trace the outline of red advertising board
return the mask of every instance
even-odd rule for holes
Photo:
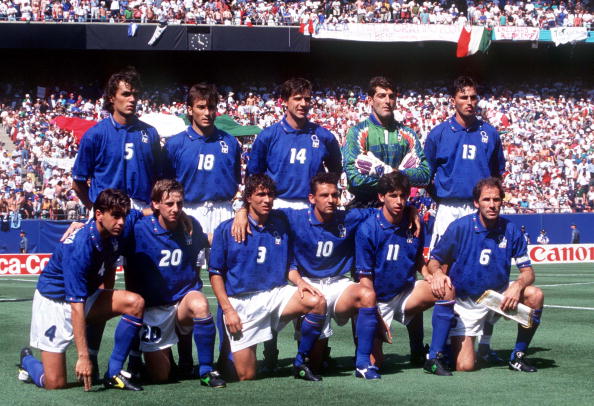
[[[0,254],[0,276],[32,275],[39,275],[51,257],[51,254]],[[120,272],[122,271],[121,267],[117,267],[116,272]]]

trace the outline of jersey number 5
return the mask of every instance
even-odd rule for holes
[[[134,144],[132,143],[125,143],[125,152],[124,159],[128,160],[132,159],[132,158],[134,154]]]

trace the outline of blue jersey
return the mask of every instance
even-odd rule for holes
[[[239,243],[234,240],[231,235],[232,219],[225,221],[218,226],[214,233],[208,271],[212,274],[222,275],[225,281],[226,292],[230,296],[269,290],[275,287],[287,285],[287,278],[288,264],[290,253],[289,228],[285,216],[281,213],[273,211],[264,227],[259,227],[250,219],[252,235],[248,234],[245,242]]]
[[[131,125],[122,125],[118,123],[110,116],[88,130],[82,138],[72,171],[73,179],[80,181],[91,179],[89,198],[93,203],[101,191],[108,188],[120,189],[134,199],[149,203],[151,190],[154,183],[161,175],[162,162],[160,140],[156,129],[137,119]]]
[[[121,249],[130,235],[135,222],[142,216],[141,212],[132,210],[126,218],[124,230],[120,236],[102,240],[96,226],[95,220],[90,221],[82,228],[78,230],[65,241],[59,245],[39,277],[37,288],[42,296],[52,299],[70,302],[83,302],[97,290],[104,280],[105,270],[114,269],[116,260],[121,254]]]
[[[202,289],[202,282],[199,276],[199,270],[196,265],[199,251],[208,246],[208,241],[199,224],[196,220],[192,219],[193,232],[191,236],[187,235],[181,230],[173,232],[167,230],[161,226],[156,216],[146,216],[135,224],[134,231],[134,237],[126,248],[125,253],[127,260],[127,286],[130,290],[140,294],[144,298],[147,307],[173,304],[182,299],[189,291]]]
[[[425,154],[431,170],[431,176],[434,180],[434,193],[438,200],[445,199],[451,199],[471,201],[473,188],[479,180],[492,176],[499,177],[505,172],[505,160],[499,135],[496,128],[478,119],[473,126],[467,129],[463,127],[456,121],[454,116],[434,128],[429,134],[425,143]]]
[[[317,174],[324,171],[324,164],[330,172],[340,173],[342,169],[340,148],[336,139],[333,134],[321,126],[308,122],[304,128],[299,130],[292,128],[287,122],[285,117],[280,122],[264,129],[257,137],[252,146],[246,170],[249,175],[254,174],[265,173],[275,181],[277,188],[277,197],[285,199],[307,199],[310,189],[309,181]]]
[[[413,230],[409,230],[409,219],[405,215],[399,224],[392,224],[385,217],[382,210],[378,210],[376,215],[366,220],[359,228],[356,238],[356,273],[357,277],[368,276],[373,280],[377,301],[387,302],[406,289],[414,285],[418,266],[423,261],[424,233],[422,229],[418,238],[414,236]]]
[[[165,157],[167,162],[167,176],[178,180],[184,187],[184,201],[190,203],[199,203],[207,201],[230,201],[234,196],[241,181],[241,147],[234,137],[222,131],[217,129],[214,134],[208,137],[201,136],[190,125],[186,130],[168,139],[164,148]]]
[[[492,229],[485,228],[480,221],[477,212],[463,217],[451,223],[443,236],[431,252],[430,258],[449,265],[448,274],[455,288],[457,297],[476,299],[489,289],[501,292],[506,289],[508,285],[512,258],[515,258],[518,268],[532,266],[527,253],[527,244],[520,230],[510,221],[500,217],[496,226]]]
[[[301,210],[285,209],[280,210],[286,214],[291,228],[291,235],[293,243],[293,252],[294,258],[291,265],[291,269],[297,269],[301,275],[311,278],[323,278],[344,275],[354,269],[354,241],[357,228],[365,219],[377,211],[376,209],[353,209],[346,211],[336,211],[331,221],[323,223],[316,218],[313,206],[308,209]]]

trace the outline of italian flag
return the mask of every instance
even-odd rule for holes
[[[486,52],[491,42],[491,38],[492,30],[483,26],[463,26],[457,45],[456,57],[460,58],[472,55],[479,51]]]

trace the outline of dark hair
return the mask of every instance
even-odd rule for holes
[[[501,182],[498,178],[492,177],[482,179],[474,186],[473,191],[473,199],[475,202],[479,202],[482,191],[485,187],[493,187],[498,189],[500,198],[503,199],[505,196],[505,192]]]
[[[462,92],[465,87],[469,87],[473,88],[478,91],[478,85],[476,81],[472,78],[468,76],[460,76],[454,80],[453,85],[451,89],[451,97],[455,97],[458,92]]]
[[[410,181],[407,175],[402,172],[398,171],[394,171],[381,177],[378,183],[378,194],[384,195],[388,193],[393,191],[400,190],[408,196],[410,195],[410,190],[411,188]]]
[[[219,98],[219,94],[215,85],[207,83],[199,83],[192,86],[188,92],[186,99],[187,106],[192,107],[196,100],[206,100],[209,107],[214,107],[217,103]]]
[[[376,88],[379,87],[390,90],[395,91],[394,83],[387,78],[383,76],[377,76],[370,79],[368,86],[367,93],[369,97],[373,97],[376,92]]]
[[[310,193],[314,196],[317,190],[317,186],[321,184],[329,184],[337,186],[339,181],[340,175],[332,172],[321,172],[316,175],[310,180]]]
[[[151,194],[151,201],[160,203],[165,195],[169,195],[173,193],[179,193],[183,199],[184,193],[184,189],[182,184],[176,180],[172,179],[161,179],[156,182],[152,189]]]
[[[98,210],[102,212],[102,213],[109,212],[123,216],[129,212],[131,203],[130,202],[130,198],[121,190],[109,188],[111,189],[106,189],[100,192],[93,205],[93,214]]]
[[[312,90],[312,85],[310,81],[306,79],[302,78],[292,78],[282,83],[280,90],[281,98],[286,101],[293,95],[298,94],[303,94],[307,93],[311,94]]]
[[[253,174],[246,179],[245,183],[245,187],[242,195],[242,199],[244,206],[248,207],[248,199],[255,193],[258,188],[262,188],[267,190],[276,196],[276,184],[268,175],[264,174]]]
[[[116,95],[120,82],[127,84],[136,91],[140,91],[142,86],[139,75],[135,68],[130,66],[119,72],[112,74],[108,80],[105,88],[103,98],[104,96],[103,108],[113,114],[113,103],[109,100]]]

